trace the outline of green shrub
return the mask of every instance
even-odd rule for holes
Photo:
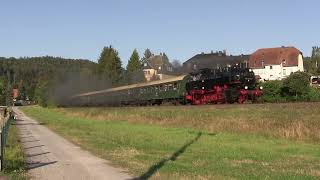
[[[320,101],[320,89],[314,87],[310,87],[308,92],[306,94],[302,95],[300,100],[305,101],[314,101],[312,102]]]
[[[286,100],[286,98],[282,96],[283,81],[269,81],[268,82],[262,83],[263,88],[264,86],[263,94],[262,98],[264,102],[285,102]]]
[[[294,73],[293,73],[287,78],[283,81],[283,86],[282,90],[284,95],[288,97],[294,97],[295,100],[304,99],[302,98],[307,96],[309,91],[310,91],[310,84],[309,86],[310,79],[310,75],[304,72],[296,72]]]
[[[280,102],[303,101],[320,101],[320,89],[315,88],[310,86],[309,83],[310,75],[304,72],[297,72],[292,74],[287,78],[281,81],[277,80],[278,81],[269,81],[261,84],[264,88],[263,95],[262,97],[263,101],[272,103],[276,102]]]

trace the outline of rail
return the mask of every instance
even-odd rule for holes
[[[1,126],[0,133],[0,168],[1,172],[4,168],[5,163],[4,162],[5,149],[8,137],[9,129],[9,127],[13,119],[10,112],[7,107],[5,107],[1,106],[0,109]]]

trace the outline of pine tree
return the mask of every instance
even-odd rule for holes
[[[136,49],[135,49],[132,54],[128,62],[127,69],[127,76],[128,82],[129,84],[133,83],[142,82],[145,80],[142,68],[142,61],[141,63],[139,55],[138,53]]]
[[[110,80],[113,85],[118,83],[120,81],[121,77],[122,69],[121,65],[122,65],[120,57],[118,56],[118,52],[111,46],[107,47],[104,47],[101,53],[100,57],[98,61],[98,70],[100,74],[100,75],[105,76]]]
[[[135,48],[128,62],[127,69],[127,71],[131,73],[132,72],[134,72],[138,70],[141,70],[141,66],[143,66],[141,64],[139,55],[136,49]]]

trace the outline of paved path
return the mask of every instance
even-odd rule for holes
[[[81,149],[77,146],[71,143],[34,120],[28,117],[16,107],[14,109],[17,115],[17,126],[19,129],[21,142],[24,148],[27,159],[27,166],[31,179],[62,180],[85,180],[90,179],[94,180],[107,179],[113,180],[114,179],[131,179],[131,177],[119,169],[109,166],[105,160],[96,157],[88,152]]]

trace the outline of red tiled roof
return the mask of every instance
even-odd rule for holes
[[[301,53],[297,48],[293,47],[281,47],[277,48],[267,48],[259,49],[250,56],[249,61],[249,67],[252,68],[260,68],[264,66],[265,65],[279,65],[282,63],[283,66],[298,66],[298,57]]]

